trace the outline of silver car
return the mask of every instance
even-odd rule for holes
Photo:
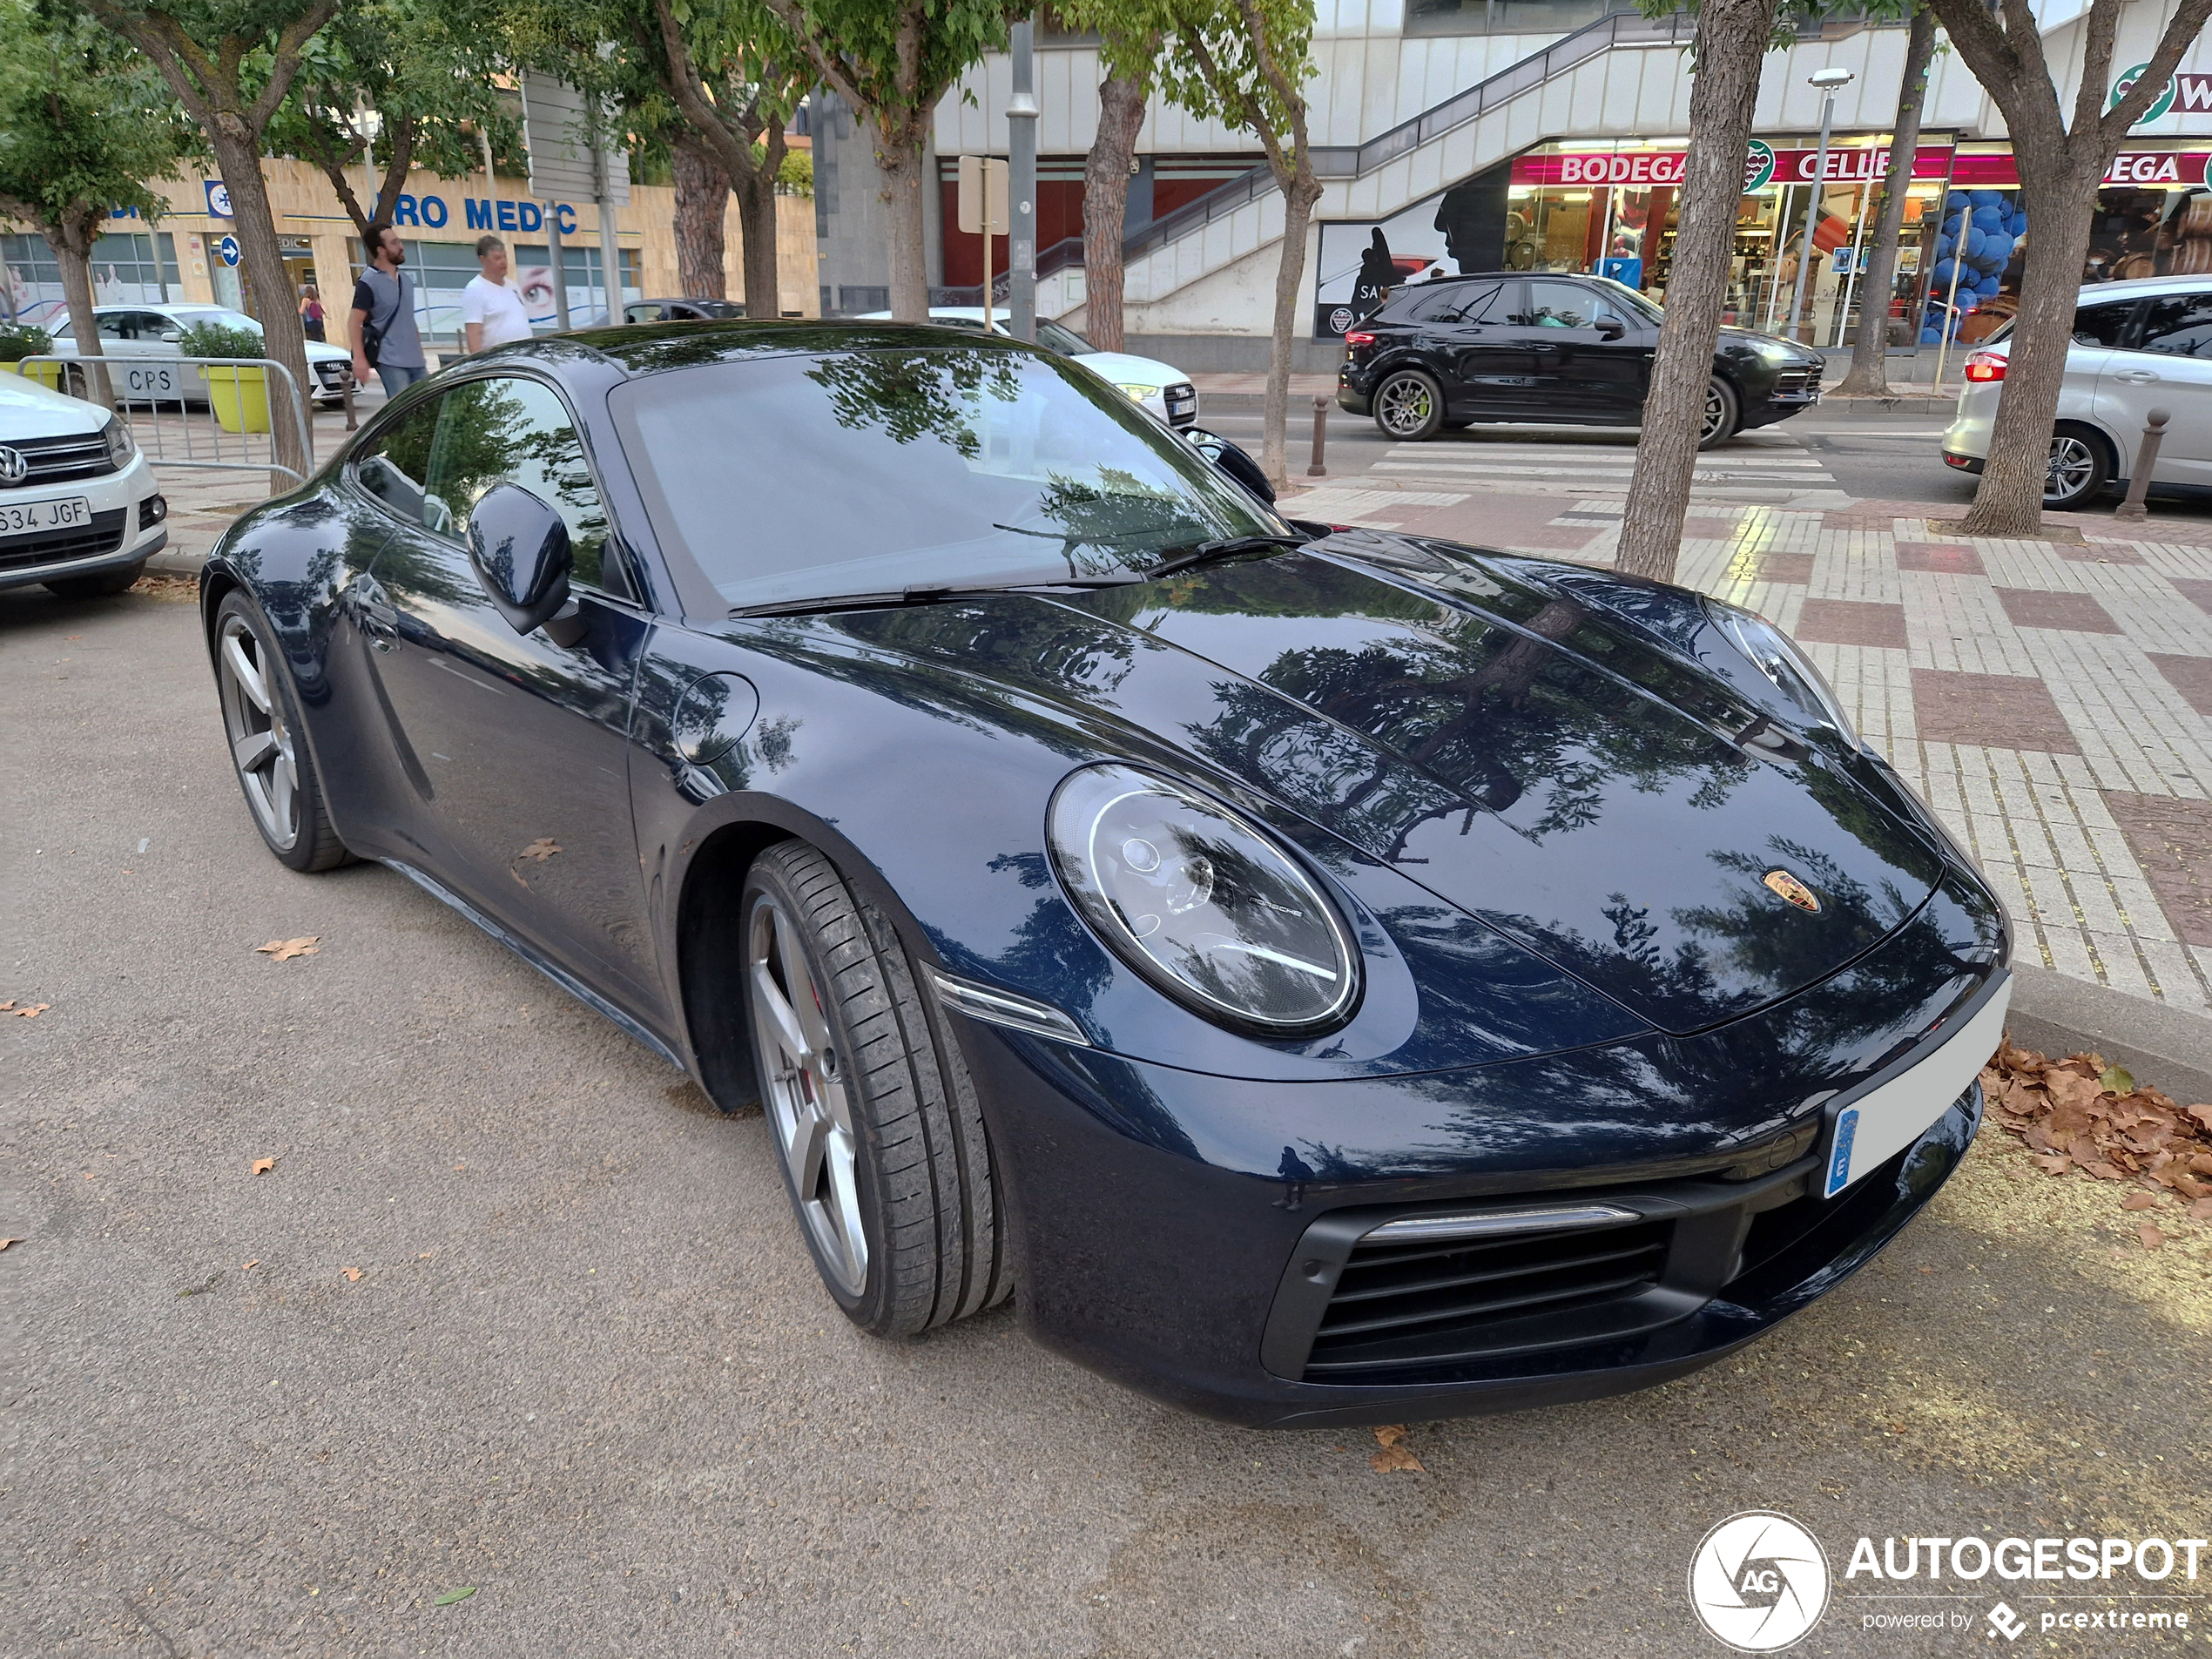
[[[193,325],[212,323],[261,335],[261,323],[245,314],[219,306],[200,303],[105,305],[96,307],[94,315],[101,337],[101,355],[119,361],[114,372],[118,396],[205,402],[207,398],[206,384],[199,371],[174,360],[183,357],[182,332]],[[350,370],[350,351],[329,343],[309,341],[305,344],[309,369],[315,381],[309,393],[312,401],[327,406],[341,401]],[[71,324],[65,318],[53,331],[52,354],[64,357],[78,354]]]
[[[2212,489],[2212,274],[2111,281],[2082,288],[2080,294],[2053,439],[2043,502],[2054,509],[2088,506],[2109,489],[2128,482],[2150,410],[2161,407],[2170,415],[2151,483]],[[1956,418],[1941,442],[1945,462],[1957,469],[1979,474],[1984,467],[2009,355],[2010,323],[1968,356]]]

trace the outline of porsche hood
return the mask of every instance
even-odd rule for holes
[[[875,643],[955,660],[959,668],[1116,716],[1193,760],[1193,777],[1224,771],[1379,859],[1666,1032],[1686,1035],[1742,1015],[1818,981],[1870,949],[1912,918],[1941,877],[1941,855],[1906,806],[1871,773],[1817,749],[1777,759],[1733,741],[1751,711],[1720,685],[1571,589],[1528,579],[1508,561],[1434,560],[1435,574],[1408,577],[1305,551],[1063,601],[1026,596],[891,622]]]

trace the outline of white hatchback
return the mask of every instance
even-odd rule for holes
[[[2151,408],[2164,408],[2170,415],[2150,483],[2212,489],[2212,277],[2200,274],[2109,282],[2084,287],[2080,294],[2053,438],[2044,499],[2047,508],[2087,507],[2108,489],[2128,482]],[[1941,441],[1946,464],[1973,474],[1982,471],[2007,366],[2012,329],[2009,324],[1967,357],[1957,416]]]
[[[146,558],[166,544],[166,504],[126,425],[112,412],[10,373],[0,373],[0,590],[41,583],[64,597],[82,598],[120,592],[137,581]]]
[[[183,356],[182,333],[188,327],[212,323],[261,335],[261,323],[245,314],[216,305],[181,303],[102,306],[94,308],[103,356],[123,361],[115,375],[118,397],[206,402],[205,378],[187,365],[161,361]],[[315,382],[310,392],[311,400],[326,405],[340,400],[350,373],[350,354],[343,347],[309,340],[306,344],[308,364]],[[64,319],[53,332],[52,354],[75,357],[78,349],[70,322]]]
[[[1037,321],[1036,345],[1049,351],[1077,361],[1172,426],[1180,428],[1193,425],[1197,419],[1198,396],[1187,374],[1162,361],[1129,354],[1098,351],[1079,334],[1060,324],[1041,318]],[[981,307],[932,307],[931,321],[981,331],[986,324]],[[1005,332],[1008,326],[1008,313],[997,308],[992,319],[995,331]],[[865,314],[857,320],[889,320],[892,314],[887,311]]]

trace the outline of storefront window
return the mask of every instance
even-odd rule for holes
[[[105,233],[94,241],[90,258],[95,304],[165,303],[182,297],[172,233]],[[58,264],[44,238],[33,234],[0,235],[0,316],[48,327],[67,314]]]

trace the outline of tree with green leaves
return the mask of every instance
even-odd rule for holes
[[[1861,309],[1848,374],[1838,389],[1839,394],[1889,396],[1886,368],[1889,300],[1894,282],[1898,244],[1913,167],[1936,32],[1935,17],[1925,3],[1913,3],[1889,157],[1877,221],[1865,246],[1866,263],[1860,277]]]
[[[1714,358],[1723,312],[1760,73],[1776,30],[1777,0],[1704,0],[1696,11],[1689,135],[1679,193],[1677,226],[1665,297],[1664,314],[1644,406],[1616,569],[1666,582],[1673,579],[1714,373]],[[1672,10],[1669,0],[1658,0],[1655,12]]]
[[[1099,111],[1095,136],[1087,155],[1084,176],[1084,259],[1087,337],[1099,351],[1119,352],[1124,347],[1124,248],[1129,184],[1157,60],[1165,44],[1166,17],[1159,0],[1067,0],[1058,10],[1070,29],[1093,29],[1101,36],[1100,59],[1106,76],[1098,87]]]
[[[446,178],[463,178],[483,168],[486,152],[513,157],[519,147],[518,123],[501,98],[494,77],[502,67],[486,5],[473,0],[352,0],[304,47],[293,88],[264,135],[266,149],[307,158],[325,174],[361,235],[400,193],[412,168],[422,167]],[[370,201],[361,201],[353,169],[367,158],[381,164],[381,182]],[[372,138],[361,118],[370,111],[377,123]]]
[[[968,68],[1007,44],[1008,24],[1033,10],[1033,0],[760,0],[786,28],[817,79],[843,99],[873,129],[881,200],[886,207],[891,310],[899,320],[922,321],[928,309],[922,191],[934,183],[924,178],[923,156],[939,102]]]
[[[84,0],[96,18],[121,35],[149,59],[207,140],[230,197],[243,264],[263,328],[266,354],[287,370],[300,398],[311,390],[303,328],[291,294],[261,165],[265,133],[289,94],[308,44],[331,18],[341,0]],[[304,475],[311,458],[302,448],[296,423],[282,417],[271,422],[276,462]]]
[[[1312,165],[1305,85],[1316,73],[1311,57],[1313,0],[1163,0],[1170,25],[1163,32],[1177,49],[1159,63],[1161,89],[1172,101],[1199,116],[1255,135],[1284,201],[1284,232],[1277,276],[1269,373],[1264,404],[1263,470],[1278,490],[1287,482],[1285,428],[1289,381],[1311,215],[1322,192]]]
[[[2107,100],[2115,33],[2124,0],[2093,0],[2079,21],[2071,120],[2045,54],[2041,25],[2029,0],[1927,0],[1957,51],[2005,116],[2030,228],[2020,298],[1986,466],[1962,533],[1993,536],[2038,535],[2058,404],[2099,189],[2131,125],[2143,119],[2187,51],[2212,18],[2212,0],[2178,0],[2146,64],[2124,95]],[[2121,471],[2132,466],[2133,456],[2120,456]]]
[[[81,357],[100,357],[90,262],[91,250],[116,208],[134,208],[151,223],[167,206],[153,182],[172,172],[188,137],[158,78],[120,42],[74,8],[57,0],[0,0],[0,213],[34,226],[56,254],[77,351]],[[91,394],[104,402],[108,395],[103,377]]]

